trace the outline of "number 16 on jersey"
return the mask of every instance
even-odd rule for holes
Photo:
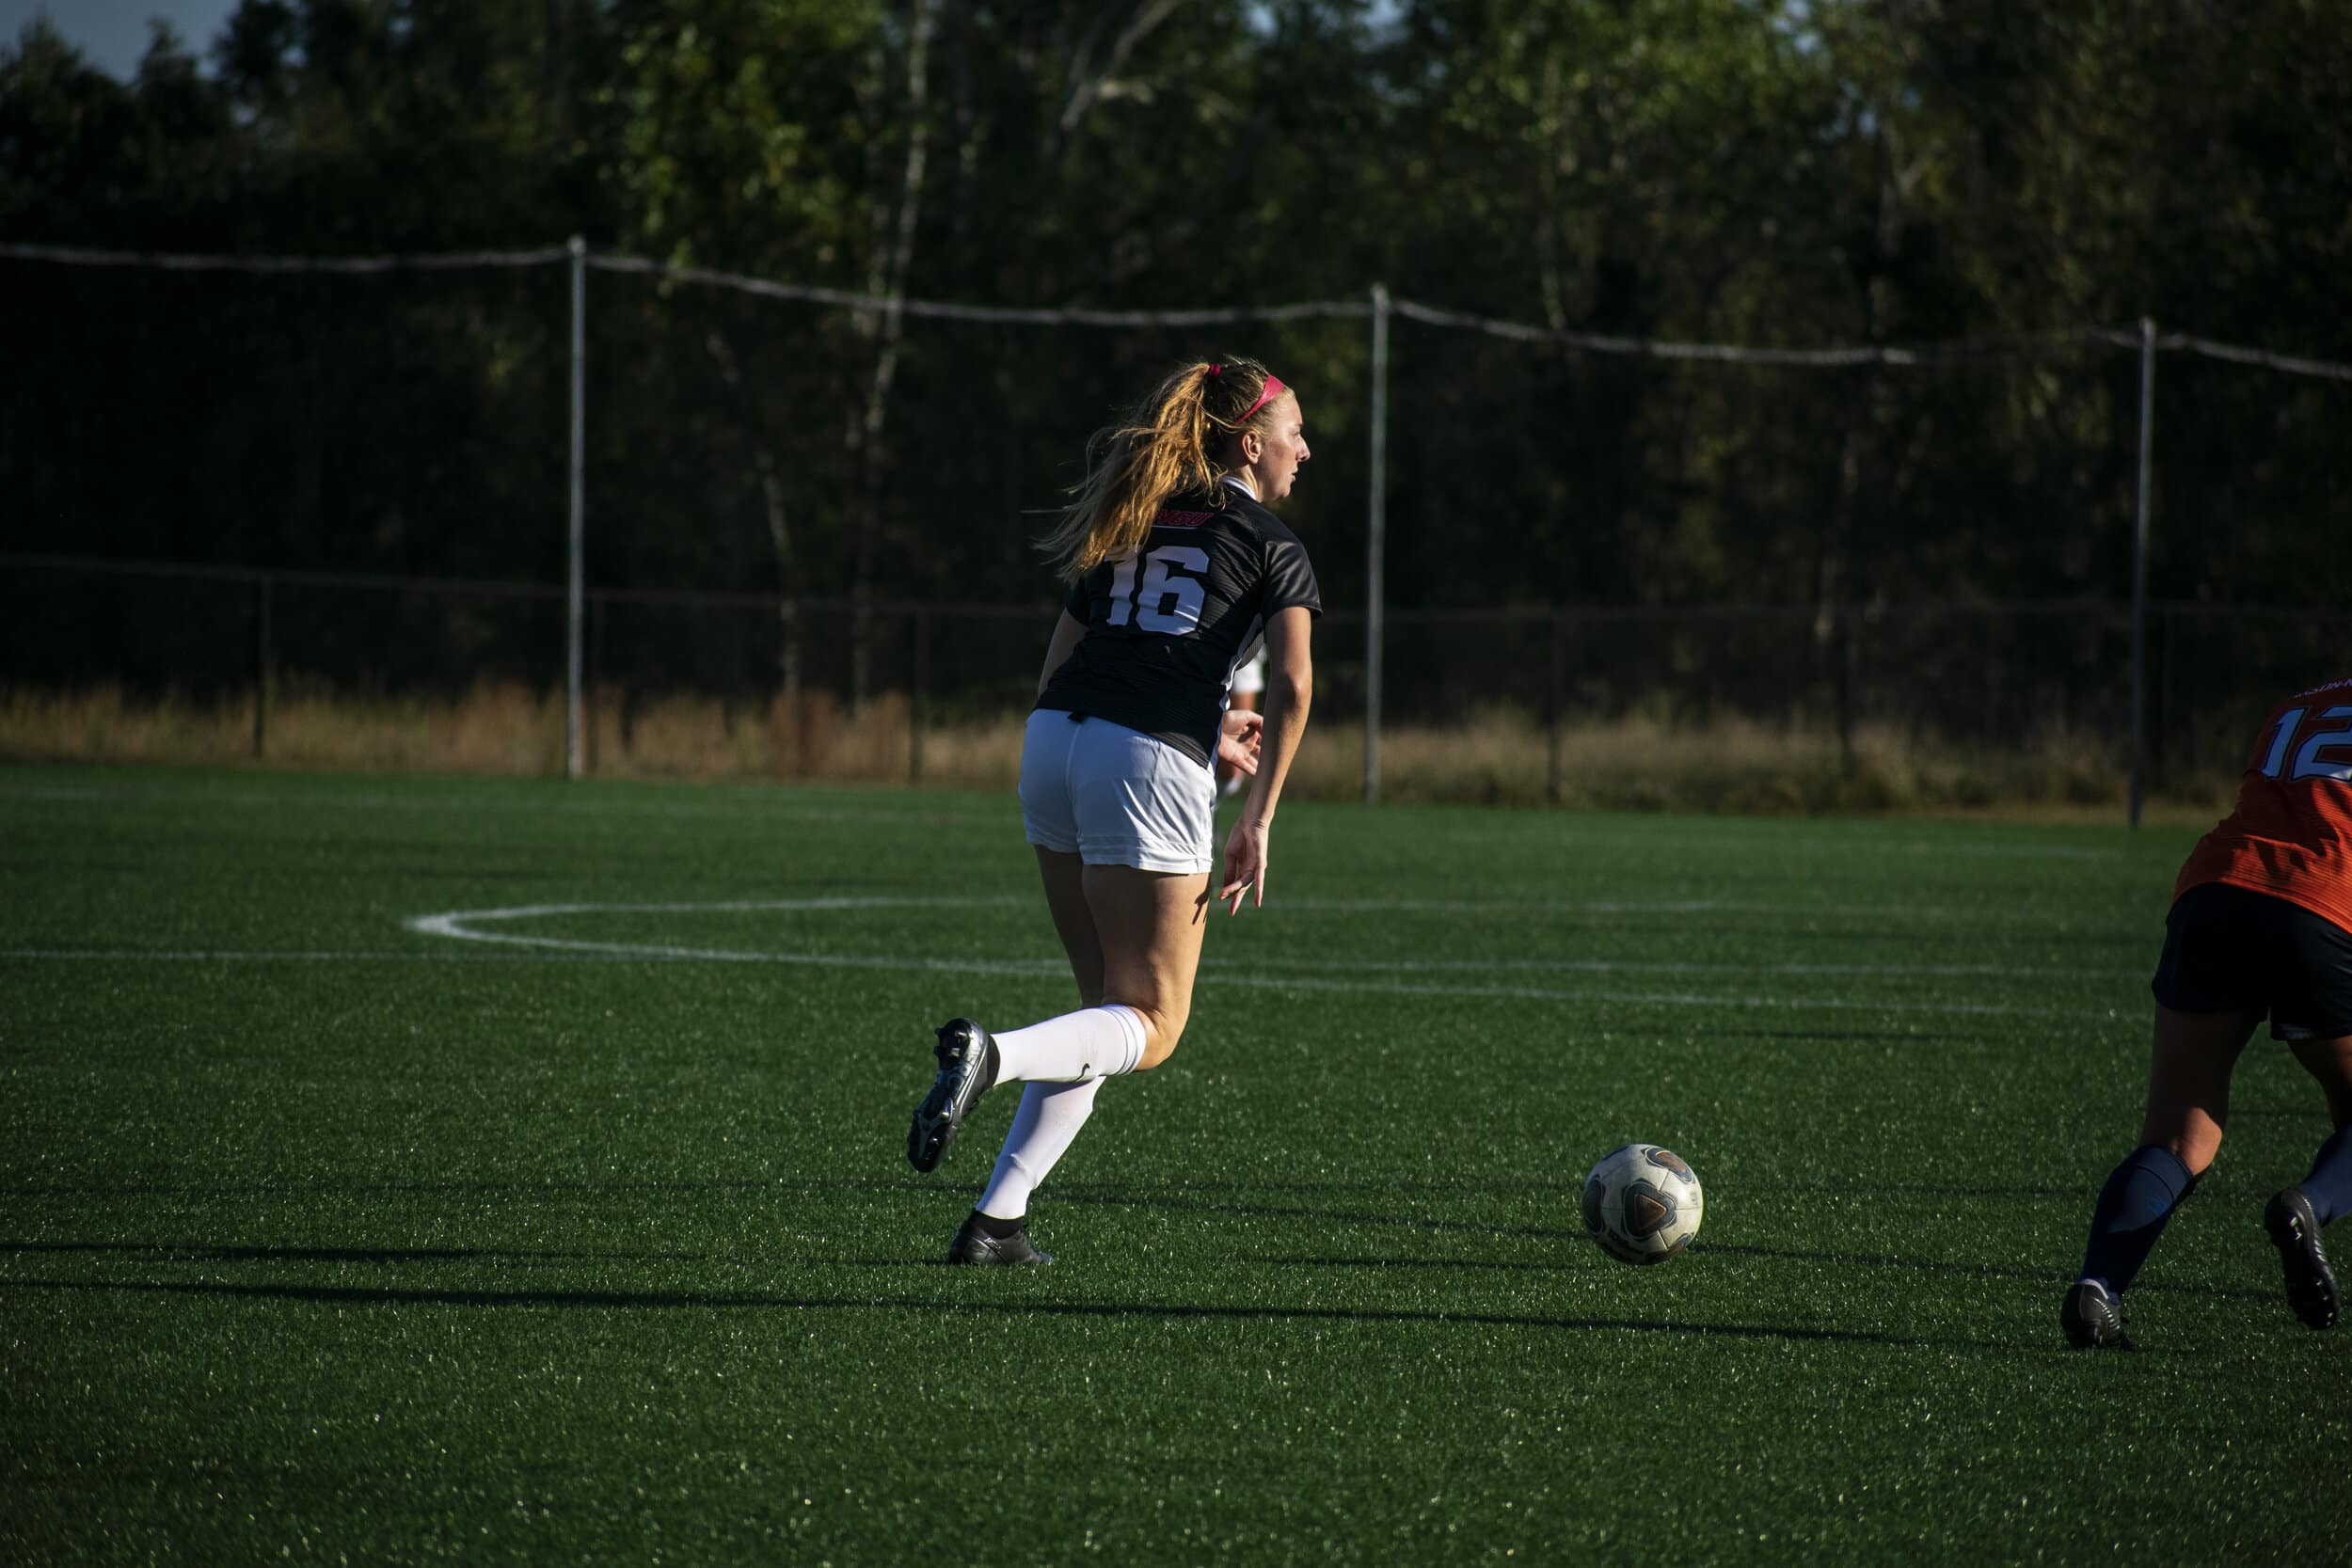
[[[1207,551],[1192,546],[1165,546],[1145,554],[1139,593],[1136,584],[1138,562],[1132,556],[1117,563],[1110,588],[1111,608],[1106,621],[1113,626],[1133,623],[1145,631],[1182,636],[1198,630],[1205,602],[1204,584],[1185,572],[1206,572],[1210,563]]]

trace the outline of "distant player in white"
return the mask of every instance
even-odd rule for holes
[[[1320,594],[1303,546],[1273,513],[1310,457],[1297,397],[1259,363],[1232,359],[1186,366],[1155,388],[1126,422],[1090,442],[1088,476],[1045,546],[1073,586],[1050,641],[1024,746],[1020,795],[1050,911],[1077,984],[1082,1009],[997,1036],[964,1018],[937,1029],[937,1078],[912,1118],[908,1158],[919,1171],[934,1169],[977,1100],[997,1082],[1024,1081],[1024,1098],[987,1188],[949,1246],[950,1263],[1050,1263],[1026,1234],[1028,1199],[1086,1122],[1103,1077],[1154,1068],[1173,1053],[1185,1024],[1211,898],[1213,760],[1222,755],[1252,780],[1225,847],[1216,902],[1263,902],[1271,821],[1308,717],[1311,685],[1310,640]],[[1268,662],[1263,715],[1225,708],[1236,664],[1263,641]]]
[[[1255,713],[1264,683],[1265,657],[1262,647],[1255,656],[1247,659],[1235,669],[1229,690],[1229,712]],[[1221,793],[1228,797],[1238,795],[1246,785],[1248,774],[1245,769],[1226,762],[1220,756],[1216,768]]]

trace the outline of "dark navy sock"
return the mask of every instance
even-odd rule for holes
[[[2103,1189],[2094,1211],[2081,1276],[2104,1281],[2118,1294],[2128,1289],[2154,1246],[2170,1215],[2196,1182],[2185,1164],[2169,1150],[2155,1145],[2139,1147],[2112,1171]]]
[[[2352,1211],[2352,1125],[2340,1129],[2320,1147],[2310,1172],[2300,1184],[2312,1203],[2318,1222],[2324,1226],[2336,1217]]]
[[[995,1240],[1004,1240],[1023,1229],[1025,1224],[1025,1215],[1009,1218],[1001,1218],[983,1213],[976,1209],[972,1215],[972,1221],[982,1234]]]

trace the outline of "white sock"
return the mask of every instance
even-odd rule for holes
[[[998,1081],[1073,1083],[1136,1070],[1145,1047],[1145,1027],[1140,1013],[1121,1005],[1106,1005],[1056,1017],[1027,1027],[994,1036],[999,1054]]]
[[[1102,1081],[1098,1078],[1072,1083],[1032,1082],[1027,1085],[989,1184],[977,1206],[982,1214],[1000,1219],[1018,1219],[1026,1213],[1029,1196],[1063,1155],[1089,1116]]]

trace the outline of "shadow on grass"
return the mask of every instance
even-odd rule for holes
[[[459,1247],[380,1248],[283,1245],[113,1242],[39,1242],[0,1240],[0,1253],[41,1253],[133,1255],[186,1261],[288,1261],[397,1264],[453,1261],[549,1262],[640,1260],[709,1262],[708,1254],[671,1251],[596,1251]]]
[[[1300,1269],[1433,1270],[1544,1274],[1557,1275],[1597,1271],[1623,1266],[1610,1263],[1596,1251],[1589,1256],[1567,1255],[1557,1260],[1514,1260],[1447,1257],[1356,1257],[1251,1255],[1236,1260],[1270,1266]]]
[[[1907,1259],[1885,1255],[1824,1252],[1739,1244],[1721,1244],[1696,1241],[1690,1249],[1692,1254],[1820,1262],[1845,1269],[1884,1268],[1984,1279],[2026,1281],[2057,1288],[2071,1282],[2073,1275],[2058,1269]],[[2133,1286],[2133,1291],[2186,1295],[2211,1299],[2272,1300],[2278,1292],[2251,1289],[2168,1284],[2144,1280]]]
[[[1666,1322],[1633,1319],[1522,1316],[1500,1313],[1184,1304],[943,1300],[883,1300],[744,1292],[561,1290],[498,1291],[198,1281],[86,1281],[24,1279],[0,1281],[0,1294],[27,1291],[140,1294],[355,1307],[437,1307],[493,1309],[582,1309],[601,1311],[758,1310],[870,1312],[1246,1322],[1313,1322],[1482,1326],[1538,1330],[1615,1332],[1758,1340],[1867,1344],[1908,1349],[2007,1350],[1993,1342],[1790,1325]]]
[[[683,1195],[720,1192],[774,1193],[813,1184],[789,1176],[742,1179],[680,1180],[477,1180],[218,1183],[47,1184],[0,1188],[0,1196],[25,1199],[56,1197],[240,1197],[286,1198],[330,1196],[507,1196],[631,1193]],[[830,1189],[858,1191],[926,1191],[929,1184],[916,1176],[866,1179],[835,1180],[822,1183]]]
[[[81,1197],[253,1197],[281,1199],[314,1196],[494,1196],[527,1198],[535,1195],[625,1194],[687,1195],[734,1192],[769,1195],[788,1192],[940,1194],[947,1178],[897,1173],[866,1177],[828,1174],[693,1180],[609,1179],[405,1180],[364,1181],[56,1183],[0,1186],[0,1198],[29,1199]],[[1477,1198],[1565,1195],[1571,1202],[1582,1186],[1581,1173],[1549,1181],[1534,1179],[1486,1181],[1246,1180],[1132,1183],[1075,1201],[1149,1203],[1152,1198],[1121,1198],[1116,1194],[1199,1194],[1241,1190],[1374,1195],[1423,1194],[1442,1197]]]
[[[1304,1221],[1322,1227],[1364,1227],[1420,1235],[1535,1241],[1561,1247],[1561,1259],[1256,1255],[1234,1259],[1278,1267],[1442,1270],[1558,1273],[1589,1243],[1581,1226],[1516,1226],[1373,1211],[1340,1211],[1318,1206],[1200,1201],[1200,1186],[1062,1192],[1058,1204],[1117,1210],[1152,1210],[1246,1220]],[[369,1247],[183,1243],[0,1240],[0,1254],[122,1255],[187,1261],[357,1263],[389,1265],[449,1262],[559,1263],[633,1261],[711,1263],[714,1254],[674,1250],[536,1249],[503,1247]],[[2064,1285],[2072,1276],[2061,1269],[1700,1241],[1690,1248],[1693,1255],[1815,1263],[1848,1270],[1897,1270],[1941,1276]],[[709,1182],[418,1183],[338,1191],[773,1190],[777,1180]],[[2273,1291],[2141,1281],[2136,1291],[2219,1300],[2270,1300]],[[2016,1197],[2077,1196],[2066,1189],[1932,1187],[1900,1188],[1942,1196]],[[933,1190],[919,1180],[894,1178],[835,1180],[827,1188],[856,1191]],[[930,1257],[832,1259],[836,1266],[869,1268],[934,1267]],[[1434,1184],[1425,1189],[1448,1196],[1475,1196],[1500,1188]],[[1301,1182],[1299,1190],[1360,1190],[1347,1183]],[[174,1193],[220,1190],[175,1187]]]
[[[1582,1227],[1502,1227],[1454,1220],[1256,1205],[1189,1204],[1127,1196],[1063,1195],[1060,1201],[1116,1207],[1183,1209],[1188,1212],[1243,1217],[1309,1219],[1333,1224],[1402,1227],[1426,1233],[1520,1237],[1583,1246],[1589,1242]],[[1692,1254],[1817,1262],[1851,1270],[1888,1269],[1987,1279],[2012,1279],[2058,1286],[2073,1277],[2058,1269],[1901,1258],[1883,1254],[1862,1254],[1695,1242],[1690,1249]],[[2275,1292],[2233,1288],[2141,1282],[2135,1290],[2220,1299],[2268,1300]],[[1413,1266],[1420,1259],[1374,1258],[1353,1260],[1359,1265]],[[1327,1258],[1319,1259],[1262,1259],[1348,1267],[1348,1260]],[[1524,1265],[1461,1261],[1459,1267],[1516,1267]]]
[[[1335,1225],[1374,1226],[1427,1232],[1585,1243],[1586,1235],[1581,1225],[1570,1227],[1511,1226],[1383,1212],[1338,1212],[1315,1208],[1260,1204],[1204,1202],[1193,1198],[1136,1196],[1131,1191],[1102,1193],[1082,1191],[1057,1193],[1057,1201],[1063,1204],[1128,1209],[1161,1209],[1188,1213],[1250,1219],[1302,1219]]]
[[[1382,1212],[1351,1212],[1304,1205],[1203,1202],[1190,1184],[1175,1189],[1063,1192],[1059,1203],[1094,1208],[1163,1211],[1248,1220],[1307,1221],[1319,1226],[1372,1227],[1423,1235],[1532,1240],[1559,1246],[1556,1259],[1257,1255],[1233,1260],[1277,1267],[1557,1273],[1590,1260],[1581,1226],[1511,1226]],[[361,1263],[386,1265],[449,1262],[561,1263],[628,1261],[711,1262],[709,1252],[464,1247],[358,1247],[182,1243],[0,1241],[0,1254],[130,1255],[186,1261]],[[1698,1241],[1691,1248],[1692,1255],[1814,1263],[1844,1270],[1895,1270],[1940,1276],[2063,1285],[2072,1275],[2054,1268]],[[486,1184],[416,1184],[433,1190],[637,1190],[773,1189],[776,1180],[753,1181]],[[2141,1281],[2136,1291],[2217,1300],[2270,1301],[2273,1291]],[[1904,1187],[1946,1196],[2073,1196],[2067,1189]],[[930,1190],[917,1180],[896,1178],[838,1180],[827,1186],[860,1191]],[[835,1266],[868,1268],[938,1267],[930,1257],[834,1258]],[[1474,1196],[1487,1188],[1438,1185],[1431,1191]],[[1296,1183],[1302,1189],[1357,1190],[1343,1183]],[[425,1291],[419,1299],[454,1299],[469,1293]],[[696,1298],[680,1300],[724,1306],[734,1298]],[[120,1289],[196,1289],[178,1285],[124,1286]],[[588,1297],[596,1292],[549,1292],[550,1298]],[[490,1293],[501,1301],[530,1296],[520,1293]],[[791,1305],[780,1298],[761,1298],[754,1304]],[[223,1285],[224,1291],[274,1290]],[[1828,1337],[1830,1331],[1805,1331],[1797,1337]]]
[[[2096,1196],[2096,1185],[2074,1186],[1976,1183],[1870,1182],[1865,1189],[1851,1181],[1793,1181],[1774,1183],[1774,1191],[1785,1194],[1816,1193],[1851,1199],[1887,1194],[1941,1197],[2011,1199],[2057,1199],[2082,1200],[2086,1205]]]
[[[2292,1108],[2282,1107],[2262,1107],[2231,1105],[2229,1115],[2233,1121],[2248,1118],[2308,1120],[2317,1134],[2323,1138],[2328,1135],[2328,1112],[2324,1102]]]
[[[1729,1028],[1709,1024],[1692,1032],[1711,1040],[1733,1039],[1780,1039],[1806,1042],[1849,1042],[1914,1044],[1931,1042],[1975,1042],[1988,1038],[1988,1031],[1833,1030],[1797,1029]]]

